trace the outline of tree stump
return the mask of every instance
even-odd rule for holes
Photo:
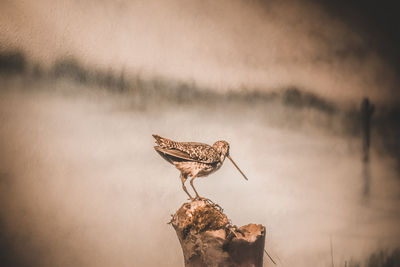
[[[202,199],[183,204],[179,210],[172,216],[171,223],[177,234],[183,251],[185,266],[189,267],[200,266],[251,266],[258,267],[263,265],[263,257],[265,238],[265,226],[258,224],[249,224],[238,228],[230,223],[228,218],[220,207],[209,200]]]

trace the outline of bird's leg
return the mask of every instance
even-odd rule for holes
[[[186,188],[185,184],[184,184],[187,178],[182,174],[181,175],[182,187],[183,189],[189,197],[191,199],[189,200],[194,200],[194,199],[189,193]]]
[[[192,179],[191,177],[190,183],[193,189],[196,194],[196,199],[202,199],[199,195],[195,188],[193,184],[193,182],[196,177],[196,175],[194,175],[193,177],[192,175]]]

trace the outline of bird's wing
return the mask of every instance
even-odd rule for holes
[[[169,159],[166,160],[170,161],[171,157],[184,160],[194,160],[190,158],[190,155],[184,152],[174,149],[163,148],[159,146],[156,146],[154,147],[157,152],[161,154],[161,153],[164,154],[163,157],[167,156]],[[168,157],[169,155],[170,157]]]
[[[212,147],[206,144],[201,143],[187,142],[186,143],[182,142],[183,143],[177,143],[177,149],[183,152],[188,154],[192,160],[205,163],[214,163],[220,160],[220,157],[217,151]]]
[[[198,162],[207,163],[212,163],[217,161],[215,160],[211,160],[207,158],[197,156],[186,152],[178,149],[173,149],[163,148],[159,146],[154,146],[155,150],[165,159],[171,163],[173,159],[178,160],[194,161]]]
[[[220,156],[216,150],[212,147],[206,144],[194,142],[177,142],[160,136],[153,133],[153,137],[156,139],[157,147],[164,150],[163,151],[156,149],[160,154],[160,152],[174,157],[186,160],[195,161],[205,163],[214,163],[220,161]]]

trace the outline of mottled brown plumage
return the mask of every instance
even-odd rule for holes
[[[184,184],[188,177],[191,177],[190,183],[198,199],[200,197],[193,185],[193,180],[197,177],[204,177],[218,170],[222,165],[227,156],[244,177],[247,181],[247,178],[229,156],[229,144],[225,141],[218,141],[213,144],[213,146],[201,143],[189,142],[177,142],[154,134],[153,136],[156,140],[157,146],[154,147],[157,152],[167,161],[175,166],[181,173],[182,188],[193,201],[192,197],[188,192]]]

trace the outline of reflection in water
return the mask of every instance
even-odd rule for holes
[[[368,199],[368,197],[370,194],[370,182],[371,184],[370,170],[369,161],[363,161],[362,168],[363,168],[362,172],[364,181],[363,192],[363,194],[362,192],[364,202],[367,203]]]

